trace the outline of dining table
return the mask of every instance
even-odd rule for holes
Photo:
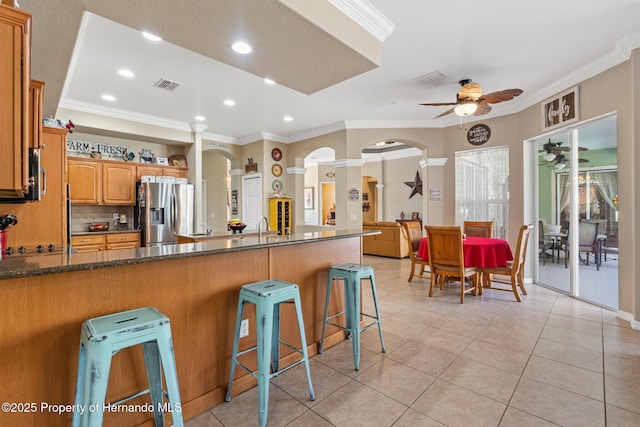
[[[481,237],[471,236],[467,236],[463,241],[463,254],[465,267],[476,267],[480,268],[487,267],[505,267],[509,261],[513,260],[513,255],[508,242],[502,239]],[[428,239],[423,237],[420,242],[417,255],[424,260],[429,260]]]

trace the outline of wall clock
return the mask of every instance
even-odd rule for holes
[[[272,183],[272,189],[275,193],[279,193],[283,188],[283,184],[281,180],[277,179],[274,179]]]
[[[278,148],[273,148],[271,152],[272,159],[275,161],[280,161],[282,158],[282,153],[280,149]]]
[[[278,164],[274,164],[272,167],[272,174],[276,177],[277,177],[281,176],[283,171],[282,167]]]

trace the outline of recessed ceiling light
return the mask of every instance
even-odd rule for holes
[[[126,69],[122,69],[118,71],[119,74],[124,77],[131,78],[135,77],[135,74],[131,71]]]
[[[161,41],[162,39],[162,38],[154,34],[144,31],[143,32],[143,36],[148,39],[152,41]]]
[[[116,100],[115,96],[107,94],[103,94],[105,95],[102,95],[102,99],[108,101],[114,101]]]
[[[286,121],[292,121],[293,119],[293,117],[291,116],[284,116],[283,120]]]
[[[232,49],[236,52],[242,54],[247,54],[251,52],[252,48],[248,43],[241,41],[233,43],[232,45]]]
[[[206,118],[203,116],[197,115],[199,116],[195,116],[195,120],[200,121],[204,121]]]
[[[234,106],[236,104],[234,100],[230,99],[226,99],[224,102],[225,105],[230,106]]]
[[[271,79],[267,78],[264,78],[264,82],[267,84],[271,85],[275,84],[275,81]]]

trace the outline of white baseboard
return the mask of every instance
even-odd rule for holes
[[[632,329],[636,330],[640,330],[640,322],[636,321],[631,313],[625,312],[621,310],[618,310],[616,316],[617,314],[617,317],[623,320],[630,322]]]

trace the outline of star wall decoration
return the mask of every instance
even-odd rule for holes
[[[419,175],[419,171],[418,173],[417,171],[413,182],[403,182],[408,186],[413,189],[412,190],[410,194],[409,199],[411,199],[414,195],[418,194],[422,195],[422,181]]]

